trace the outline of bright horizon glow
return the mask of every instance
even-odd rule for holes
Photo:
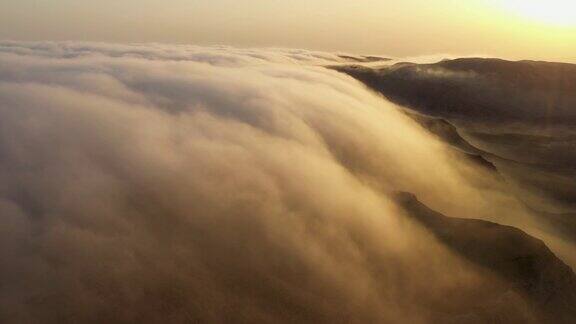
[[[405,57],[447,54],[455,56],[474,55],[519,59],[576,62],[576,0],[365,0],[361,1],[339,0],[139,0],[102,0],[98,1],[76,0],[0,0],[0,39],[21,40],[45,40],[60,41],[73,40],[121,43],[177,43],[203,45],[221,44],[242,47],[281,47]]]
[[[503,0],[503,5],[509,10],[526,18],[547,24],[559,26],[576,26],[576,0]]]

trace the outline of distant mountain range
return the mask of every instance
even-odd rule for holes
[[[357,65],[333,67],[339,71],[348,74],[403,108],[404,112],[463,155],[503,177],[517,197],[567,240],[576,241],[576,64],[527,61],[514,62],[497,59],[463,58],[431,64],[401,63],[375,68]],[[552,323],[573,323],[576,316],[576,277],[573,271],[559,259],[540,241],[514,228],[478,220],[449,218],[426,207],[413,194],[403,193],[397,196],[398,201],[412,217],[427,228],[441,241],[472,262],[495,272],[509,284],[510,291],[498,292],[500,302],[479,301],[478,309],[470,309],[465,316],[459,315],[445,321],[457,323],[519,323],[530,320],[508,317],[515,313],[506,307],[507,293],[513,292],[528,298],[539,322]]]
[[[380,68],[371,68],[360,66],[342,66],[334,68],[352,76],[383,95],[393,102],[407,108],[406,112],[428,129],[455,147],[484,161],[495,169],[522,192],[521,198],[532,208],[543,213],[557,215],[548,218],[555,222],[560,221],[570,234],[576,237],[576,128],[576,64],[527,61],[512,62],[498,59],[464,58],[431,64],[400,63]]]

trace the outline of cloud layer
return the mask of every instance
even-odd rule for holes
[[[339,55],[292,50],[246,50],[184,46],[1,42],[0,49],[0,257],[1,263],[0,320],[4,322],[152,322],[247,322],[429,322],[450,315],[501,288],[500,279],[458,257],[421,228],[406,219],[387,194],[400,190],[413,192],[438,209],[463,217],[498,218],[504,222],[529,226],[522,205],[504,191],[490,173],[463,161],[393,106],[351,78],[320,65],[345,62]],[[521,296],[509,295],[510,316],[527,316]]]

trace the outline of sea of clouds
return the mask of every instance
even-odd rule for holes
[[[515,225],[544,238],[523,207],[490,172],[462,159],[391,104],[352,78],[322,66],[347,63],[337,54],[281,49],[248,49],[148,44],[125,45],[67,42],[61,43],[0,41],[0,323],[160,323],[353,322],[426,323],[438,318],[438,310],[449,312],[475,299],[479,292],[500,285],[496,278],[455,255],[424,230],[406,218],[388,196],[397,191],[411,191],[432,207],[453,216],[482,218]]]

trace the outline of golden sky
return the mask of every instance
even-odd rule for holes
[[[129,42],[156,42],[235,45],[240,46],[279,46],[401,56],[413,56],[439,54],[468,55],[487,55],[513,58],[576,61],[576,1],[570,0],[348,0],[102,0],[96,1],[74,0],[1,0],[0,5],[0,39],[29,40],[75,40]]]

